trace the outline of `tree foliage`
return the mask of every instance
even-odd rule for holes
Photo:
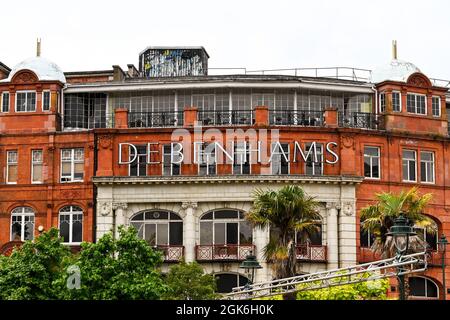
[[[169,300],[207,300],[214,299],[218,296],[215,294],[216,288],[216,280],[213,275],[205,274],[201,266],[197,262],[189,263],[182,262],[171,267],[166,277],[165,281],[169,288],[163,298]]]

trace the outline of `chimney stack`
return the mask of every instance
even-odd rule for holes
[[[39,57],[40,57],[41,53],[41,39],[39,38],[38,37],[37,41],[36,56]]]

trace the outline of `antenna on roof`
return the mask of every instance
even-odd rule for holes
[[[37,40],[36,55],[38,57],[40,57],[41,53],[41,40],[39,37]]]
[[[393,40],[392,43],[392,52],[393,60],[397,60],[397,40]]]

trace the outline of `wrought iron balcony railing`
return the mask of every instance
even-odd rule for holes
[[[249,110],[229,110],[225,111],[198,111],[197,116],[199,121],[201,121],[203,125],[238,125],[252,125],[254,122],[254,118],[253,111]]]
[[[246,257],[252,253],[255,254],[255,245],[232,245],[229,244],[225,245],[196,245],[196,261],[241,261],[246,259]]]
[[[308,126],[319,127],[324,125],[323,111],[296,110],[269,110],[270,124],[273,125],[283,125],[304,126]]]
[[[384,121],[383,123],[384,117],[381,115],[377,115],[373,113],[359,112],[354,112],[348,113],[338,112],[338,121],[339,127],[344,127],[365,129],[369,129],[380,130],[384,128]]]
[[[184,117],[182,110],[177,112],[171,111],[165,112],[128,112],[128,124],[129,128],[139,128],[162,127],[171,127],[182,126]]]
[[[327,247],[322,245],[300,244],[299,243],[296,247],[296,254],[297,260],[307,262],[326,262],[327,260]]]
[[[165,262],[177,262],[181,261],[184,256],[184,246],[170,245],[159,245],[153,248],[161,252],[162,252],[164,259]]]

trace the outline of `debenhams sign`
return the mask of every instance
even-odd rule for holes
[[[313,141],[300,143],[296,141],[285,143],[279,141],[271,142],[269,149],[266,141],[257,140],[252,142],[246,141],[238,142],[232,141],[226,145],[218,141],[206,142],[201,141],[189,143],[183,142],[173,142],[162,145],[161,143],[151,142],[145,144],[119,143],[119,165],[131,164],[137,160],[141,163],[143,155],[147,164],[157,164],[162,162],[158,159],[165,159],[162,161],[168,161],[170,156],[170,162],[174,164],[188,163],[212,163],[233,164],[237,162],[240,164],[245,163],[260,164],[285,161],[294,163],[299,161],[322,162],[328,164],[335,164],[339,161],[339,157],[336,152],[338,145],[336,142],[329,142],[325,143]],[[293,155],[290,154],[293,149]],[[190,154],[193,150],[193,156]]]

